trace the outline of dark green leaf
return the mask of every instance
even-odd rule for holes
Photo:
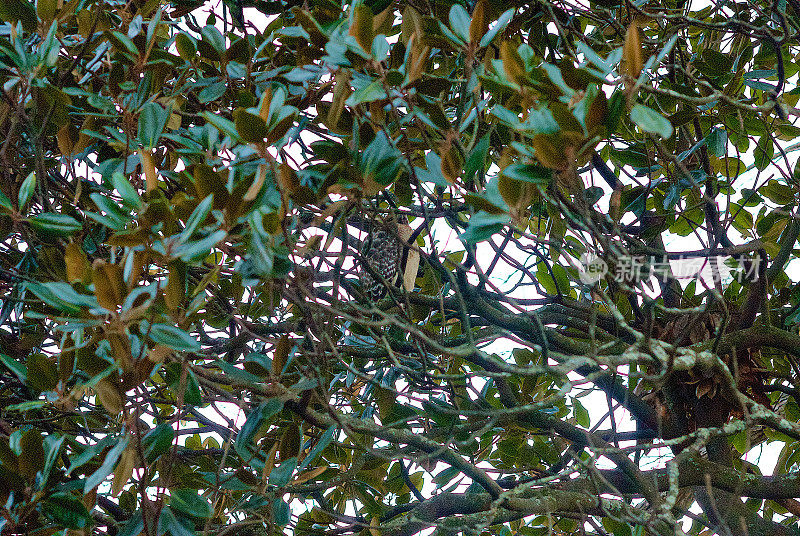
[[[159,323],[150,325],[148,336],[155,342],[159,344],[163,344],[177,351],[195,352],[200,350],[200,345],[196,338],[185,331],[176,326],[162,323]]]
[[[201,201],[194,210],[186,222],[186,226],[180,236],[180,242],[186,242],[193,235],[199,225],[203,223],[206,219],[213,206],[213,194],[209,194],[206,198]]]
[[[547,185],[552,181],[552,171],[542,166],[534,164],[511,164],[502,170],[502,174],[510,178],[517,180],[536,184]]]
[[[66,313],[77,314],[83,312],[85,308],[89,308],[100,307],[94,295],[81,294],[75,291],[69,284],[61,282],[52,282],[44,283],[30,282],[27,288],[40,299],[48,305]]]
[[[249,414],[244,424],[241,428],[235,442],[235,449],[240,456],[246,460],[252,458],[249,449],[254,437],[261,425],[268,419],[280,411],[283,407],[283,401],[279,399],[271,399],[266,402],[262,403]]]
[[[480,43],[480,47],[485,47],[490,44],[498,33],[505,29],[505,28],[511,20],[515,12],[515,8],[510,8],[501,15],[494,25],[491,26],[487,32],[481,39]]]
[[[24,383],[26,383],[27,374],[27,370],[24,364],[20,363],[9,356],[5,354],[0,353],[0,361],[12,372],[16,375],[18,379]]]
[[[178,489],[170,491],[170,499],[169,504],[172,509],[190,516],[203,519],[211,517],[213,510],[208,500],[204,497],[197,494],[197,491],[190,489]]]
[[[170,113],[157,103],[153,102],[149,102],[142,107],[139,116],[137,137],[140,144],[146,149],[151,150],[157,146],[169,118]]]
[[[121,196],[123,204],[130,209],[139,209],[142,204],[141,198],[136,190],[121,172],[116,172],[112,174],[113,186]]]
[[[190,370],[187,375],[187,381],[186,390],[184,396],[184,402],[187,404],[196,405],[200,405],[202,401],[198,380],[194,372]]]
[[[277,467],[273,468],[269,475],[269,484],[278,487],[282,487],[289,483],[294,472],[297,467],[297,459],[295,456],[284,461]]]
[[[258,115],[240,108],[233,112],[236,129],[242,139],[251,142],[262,142],[267,136],[270,130],[264,120]]]
[[[291,511],[288,503],[279,498],[275,498],[272,503],[272,513],[275,524],[282,527],[287,525],[289,523]]]
[[[320,438],[318,441],[309,453],[303,460],[298,468],[298,471],[302,471],[310,465],[322,451],[324,451],[334,438],[334,435],[337,429],[335,425],[331,425]]]
[[[65,214],[43,213],[32,217],[28,220],[32,228],[37,232],[47,236],[69,236],[81,230],[82,226],[79,222],[72,217]]]
[[[656,111],[650,108],[640,104],[636,104],[631,110],[630,115],[631,120],[639,126],[643,131],[658,135],[663,138],[667,138],[671,136],[673,132],[673,128],[670,122],[662,115]]]
[[[67,492],[59,492],[51,495],[44,500],[42,504],[42,513],[50,520],[64,527],[77,530],[90,526],[92,522],[91,516],[80,499]]]
[[[142,441],[142,445],[145,459],[149,462],[153,462],[161,455],[169,451],[174,439],[174,431],[171,424],[167,423],[162,423],[149,432],[145,436]]]
[[[24,211],[26,206],[32,197],[36,187],[36,176],[35,172],[31,172],[24,180],[18,192],[18,205],[20,212]]]
[[[225,39],[221,32],[216,27],[208,24],[201,29],[201,34],[204,40],[210,44],[220,55],[224,53],[226,49]]]
[[[170,536],[195,536],[195,533],[193,529],[187,527],[186,524],[180,522],[169,506],[164,506],[161,511],[158,522],[159,526],[159,534],[167,534]]]
[[[129,443],[129,437],[123,436],[117,440],[116,444],[106,455],[103,462],[99,468],[87,478],[84,484],[84,493],[88,493],[99,485],[110,475],[121,455]]]
[[[465,44],[470,41],[469,31],[470,23],[470,17],[465,8],[459,4],[454,4],[449,11],[449,19],[450,27]]]

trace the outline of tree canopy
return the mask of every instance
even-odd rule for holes
[[[800,278],[797,273],[800,185],[797,118],[800,3],[789,1],[446,1],[227,0],[3,0],[0,7],[0,521],[3,535],[411,535],[416,534],[797,535],[800,488]]]

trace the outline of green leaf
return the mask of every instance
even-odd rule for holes
[[[380,80],[376,80],[368,84],[355,91],[346,99],[345,104],[352,107],[362,103],[373,101],[386,98],[386,92],[383,85]]]
[[[36,176],[35,172],[31,172],[24,180],[18,192],[18,205],[20,212],[22,212],[32,197],[36,186]]]
[[[758,170],[763,170],[771,163],[774,152],[774,144],[770,136],[766,135],[762,135],[753,153],[755,165]]]
[[[251,352],[245,358],[244,363],[244,367],[246,371],[257,376],[267,376],[271,373],[272,367],[272,359],[263,353]]]
[[[148,102],[141,109],[138,120],[138,128],[137,137],[140,144],[146,149],[151,150],[157,146],[169,118],[170,112],[157,103],[153,102]]]
[[[236,129],[234,122],[208,111],[200,112],[201,116],[223,133],[231,137],[233,140],[238,141],[241,139]]]
[[[0,4],[0,19],[10,23],[15,26],[20,22],[26,33],[32,33],[36,31],[38,21],[36,11],[33,3],[25,0],[3,0]]]
[[[27,288],[48,305],[66,313],[78,314],[83,312],[85,308],[91,308],[99,306],[94,295],[81,294],[75,291],[69,284],[62,282],[50,282],[46,283],[28,282]]]
[[[6,407],[7,410],[12,411],[20,411],[22,412],[42,408],[49,403],[45,400],[34,400],[16,404],[14,404]]]
[[[201,346],[195,337],[180,328],[176,326],[162,323],[151,324],[148,332],[150,339],[159,344],[163,344],[177,351],[196,352],[200,350]]]
[[[45,451],[44,465],[41,471],[41,483],[43,488],[46,483],[51,471],[60,451],[62,445],[66,437],[59,434],[50,434],[45,437],[43,444]]]
[[[298,468],[298,471],[303,471],[333,440],[336,429],[336,425],[331,425],[321,437],[317,443],[304,459]]]
[[[404,163],[402,154],[382,131],[376,135],[374,140],[368,145],[361,156],[361,172],[364,177],[371,177],[378,185],[389,185],[396,179],[403,168]]]
[[[55,39],[55,35],[58,28],[58,23],[54,21],[50,25],[48,32],[41,44],[39,50],[39,61],[43,64],[49,67],[54,66],[58,58],[58,54],[60,50],[59,42]]]
[[[17,459],[19,473],[30,482],[34,482],[37,473],[44,468],[44,464],[45,452],[43,446],[43,439],[39,431],[35,429],[29,429],[22,434],[20,441],[20,451],[18,461]]]
[[[381,62],[385,60],[388,56],[390,50],[390,46],[385,36],[379,33],[373,40],[371,50],[371,54],[376,61]]]
[[[515,12],[515,8],[510,8],[503,13],[496,22],[487,32],[481,39],[480,43],[480,47],[485,47],[489,45],[499,32],[505,29],[505,28],[511,20]]]
[[[289,523],[291,511],[288,503],[279,498],[272,501],[272,513],[275,524],[282,527],[287,525]]]
[[[26,364],[28,373],[27,380],[27,384],[36,391],[42,392],[54,390],[57,386],[58,382],[58,371],[55,363],[42,353],[33,353],[28,356]]]
[[[214,25],[206,25],[201,30],[201,35],[203,39],[211,45],[213,49],[221,55],[225,52],[226,48],[225,38],[219,30]]]
[[[782,184],[776,180],[772,179],[765,185],[759,189],[759,193],[765,196],[775,203],[780,205],[784,205],[794,202],[795,194],[794,188],[786,184]]]
[[[129,443],[129,439],[126,435],[119,438],[116,445],[107,453],[103,462],[99,468],[87,478],[84,484],[84,493],[88,493],[99,485],[110,475],[121,455]]]
[[[105,218],[110,225],[106,225],[115,230],[120,230],[124,228],[127,223],[131,221],[131,216],[130,211],[126,211],[108,196],[98,192],[95,192],[89,195],[99,209],[106,213]]]
[[[605,125],[609,133],[613,133],[616,132],[620,119],[625,109],[626,97],[622,91],[615,91],[608,101],[608,113],[606,117]]]
[[[557,284],[550,272],[544,264],[545,263],[540,263],[537,272],[537,280],[546,292],[548,294],[557,294],[558,290]]]
[[[71,529],[78,530],[91,525],[92,521],[91,517],[81,500],[69,493],[65,492],[59,492],[51,495],[42,501],[42,513],[49,519],[60,526]]]
[[[68,476],[76,469],[84,465],[97,456],[110,444],[114,442],[114,438],[109,436],[108,436],[94,444],[84,447],[81,452],[70,457],[70,465],[65,474]]]
[[[204,104],[209,102],[216,101],[226,93],[228,86],[223,80],[209,85],[201,90],[198,95],[199,102]]]
[[[639,104],[635,104],[630,113],[630,117],[643,131],[658,135],[663,138],[667,138],[671,136],[673,132],[673,128],[668,119],[656,111],[646,106]]]
[[[255,272],[264,276],[271,274],[274,264],[274,254],[269,235],[264,228],[263,218],[263,214],[260,210],[256,210],[249,215],[248,220],[251,230],[250,245],[248,253],[248,259],[251,263],[252,267]]]
[[[282,487],[289,483],[294,472],[297,467],[297,457],[293,457],[282,462],[279,466],[272,469],[269,476],[269,484],[278,487]]]
[[[142,200],[138,192],[121,172],[114,172],[112,176],[112,182],[114,187],[120,195],[125,206],[131,209],[137,209],[141,208]]]
[[[151,19],[148,24],[147,28],[146,39],[148,46],[151,45],[152,41],[155,36],[155,33],[159,23],[160,23],[162,14],[162,9],[160,6],[155,15]]]
[[[10,212],[13,211],[13,207],[10,200],[5,194],[0,191],[0,208]]]
[[[459,235],[459,239],[466,244],[472,244],[487,240],[500,231],[510,218],[507,214],[492,214],[482,211],[471,217],[465,231]]]
[[[162,423],[146,434],[142,441],[142,446],[145,459],[150,463],[154,461],[161,455],[169,451],[175,436],[172,426],[168,423]]]
[[[195,374],[193,371],[189,370],[187,376],[186,390],[184,396],[184,403],[192,405],[200,405],[202,401],[199,383]]]
[[[450,26],[455,33],[460,37],[462,41],[466,43],[470,41],[469,30],[471,19],[465,8],[459,4],[454,4],[449,11],[449,20]]]
[[[706,144],[709,152],[713,155],[719,158],[726,156],[727,152],[727,146],[728,136],[726,131],[721,128],[714,128],[710,134],[706,138]]]
[[[552,83],[556,85],[566,96],[572,96],[575,92],[565,81],[561,70],[558,66],[548,63],[544,63],[540,66],[545,72]]]
[[[269,130],[266,123],[259,115],[251,113],[241,108],[237,108],[233,113],[234,120],[236,129],[242,139],[249,142],[263,142],[269,133]]]
[[[169,504],[172,509],[190,516],[203,519],[210,518],[213,513],[212,506],[206,498],[198,495],[196,490],[188,489],[178,489],[176,490],[171,490]]]
[[[226,362],[217,359],[214,363],[225,375],[229,377],[232,382],[246,386],[252,386],[257,384],[263,380],[261,378],[245,370],[240,369]]]
[[[552,171],[542,166],[534,164],[511,164],[502,170],[502,174],[510,178],[517,180],[536,184],[547,185],[552,181]]]
[[[215,246],[227,236],[227,231],[220,229],[199,240],[188,242],[178,247],[174,248],[173,255],[178,258],[187,263],[193,263],[202,260],[209,254],[211,249]]]
[[[9,356],[5,354],[0,353],[0,361],[12,372],[16,375],[21,382],[26,383],[27,375],[27,369],[25,365],[17,361]]]
[[[754,224],[754,220],[752,214],[740,205],[737,203],[732,203],[730,208],[731,212],[734,216],[732,223],[733,227],[739,231],[745,236],[750,236]]]
[[[464,181],[468,183],[474,179],[475,175],[479,172],[484,172],[486,169],[486,160],[490,144],[491,134],[486,134],[472,149],[467,157],[464,169]]]
[[[179,242],[186,242],[194,233],[197,228],[207,217],[213,206],[213,194],[209,194],[206,198],[201,201],[193,211],[189,218],[187,219],[186,226],[180,235]]]
[[[144,528],[144,524],[142,515],[141,511],[136,511],[131,518],[119,532],[118,532],[117,536],[139,536],[143,532]]]
[[[197,49],[192,38],[185,33],[181,32],[176,35],[175,42],[176,49],[181,57],[185,60],[193,59],[196,55]]]
[[[159,518],[158,525],[158,534],[168,534],[171,536],[195,536],[195,532],[179,521],[168,505],[162,508]]]
[[[60,236],[64,237],[74,234],[82,229],[82,225],[72,217],[65,214],[47,213],[42,213],[32,217],[27,220],[31,226],[36,232],[49,236]]]
[[[582,41],[578,41],[576,45],[578,51],[590,62],[600,69],[605,76],[612,73],[613,67],[606,62],[597,52],[588,45]]]
[[[128,36],[121,32],[117,31],[113,31],[110,33],[111,41],[115,43],[115,47],[121,50],[127,51],[131,56],[135,57],[139,57],[139,51],[134,43]]]
[[[249,451],[250,445],[256,433],[263,422],[283,409],[283,401],[279,399],[270,399],[260,405],[249,414],[245,422],[242,426],[238,434],[234,445],[237,452],[243,460],[248,460],[251,456]]]
[[[591,422],[588,410],[576,399],[573,399],[573,410],[576,421],[575,422],[580,426],[586,428],[590,428]]]

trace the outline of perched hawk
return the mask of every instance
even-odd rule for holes
[[[387,294],[387,285],[395,286],[402,275],[401,264],[403,260],[403,244],[400,238],[398,224],[408,223],[402,216],[403,221],[398,222],[390,221],[374,221],[364,243],[364,248],[361,253],[360,278],[362,292],[372,301],[378,301]],[[367,266],[383,279],[373,275]]]

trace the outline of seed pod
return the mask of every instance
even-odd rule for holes
[[[118,305],[122,303],[126,294],[126,289],[119,266],[110,264],[101,259],[96,259],[93,264],[93,281],[95,288],[95,294],[101,306],[111,311],[116,311]]]
[[[67,281],[71,283],[87,279],[89,265],[87,257],[80,245],[76,242],[71,242],[66,246],[64,256],[66,268]]]
[[[639,77],[643,68],[642,49],[639,24],[635,19],[629,26],[627,30],[623,47],[623,74],[626,74],[635,79]]]

